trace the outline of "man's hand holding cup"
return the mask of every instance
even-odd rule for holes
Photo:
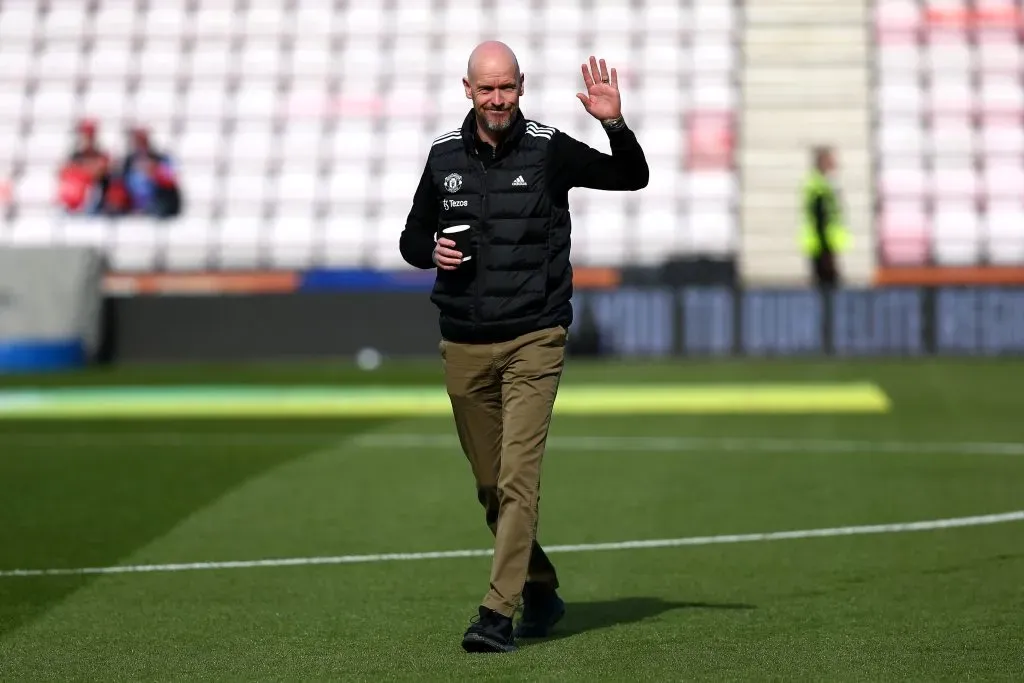
[[[462,263],[462,253],[456,250],[456,242],[447,238],[441,237],[437,242],[433,251],[433,260],[437,267],[443,270],[454,270]]]
[[[454,270],[463,263],[470,260],[472,256],[466,254],[470,249],[470,225],[459,225],[443,229],[441,234],[450,236],[439,236],[433,252],[433,261],[441,270]]]

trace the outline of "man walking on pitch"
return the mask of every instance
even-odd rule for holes
[[[543,637],[564,613],[556,570],[536,540],[541,467],[554,402],[563,367],[567,331],[572,321],[568,191],[573,187],[626,191],[645,188],[650,172],[643,151],[622,117],[616,71],[593,57],[582,68],[586,93],[576,93],[583,106],[607,131],[611,155],[602,153],[551,127],[525,118],[518,107],[525,80],[513,51],[503,43],[491,41],[478,45],[470,55],[463,87],[473,106],[460,127],[434,139],[400,242],[402,257],[415,268],[438,270],[431,298],[440,311],[440,353],[459,440],[473,472],[478,498],[495,541],[489,587],[475,620],[463,635],[462,647],[469,652],[507,652],[515,649],[515,637]],[[523,616],[513,632],[513,618],[522,597]]]

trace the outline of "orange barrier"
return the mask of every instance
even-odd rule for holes
[[[876,271],[874,282],[875,286],[938,286],[961,285],[1024,285],[1024,267],[990,267],[917,267],[883,268]]]
[[[236,273],[163,273],[141,274],[110,274],[105,277],[104,288],[107,294],[135,295],[144,294],[169,294],[288,293],[297,291],[301,277],[299,273],[287,272],[238,272]]]
[[[257,272],[146,273],[108,273],[104,280],[104,290],[106,294],[126,296],[162,294],[239,294],[293,293],[303,289],[303,280],[306,275],[301,272]],[[574,287],[580,289],[614,289],[621,285],[621,272],[615,268],[581,268],[574,269]],[[425,286],[428,290],[431,284],[427,282]],[[389,289],[384,284],[381,289]],[[343,285],[337,289],[346,289]]]
[[[618,269],[612,268],[581,267],[573,269],[573,287],[579,289],[608,289],[620,287],[621,282],[621,273]]]

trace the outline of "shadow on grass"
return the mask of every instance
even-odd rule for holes
[[[387,422],[371,420],[337,420],[317,425],[315,421],[139,421],[111,423],[65,421],[22,425],[8,423],[0,427],[0,539],[0,570],[97,567],[120,564],[137,550],[168,533],[183,520],[253,478]],[[95,579],[95,575],[30,577],[0,577],[0,637],[34,619]],[[318,432],[318,437],[306,438],[308,431]]]
[[[649,597],[630,597],[611,600],[589,602],[567,603],[565,616],[553,629],[548,637],[540,639],[523,639],[518,644],[526,646],[559,640],[586,632],[626,624],[636,623],[670,611],[686,609],[735,610],[756,610],[756,605],[737,603],[677,602]]]

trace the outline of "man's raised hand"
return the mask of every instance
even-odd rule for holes
[[[587,112],[599,120],[603,121],[620,118],[621,114],[621,102],[618,85],[616,68],[612,68],[609,74],[605,59],[598,60],[592,55],[588,64],[582,64],[583,79],[587,89],[587,94],[576,93]]]

